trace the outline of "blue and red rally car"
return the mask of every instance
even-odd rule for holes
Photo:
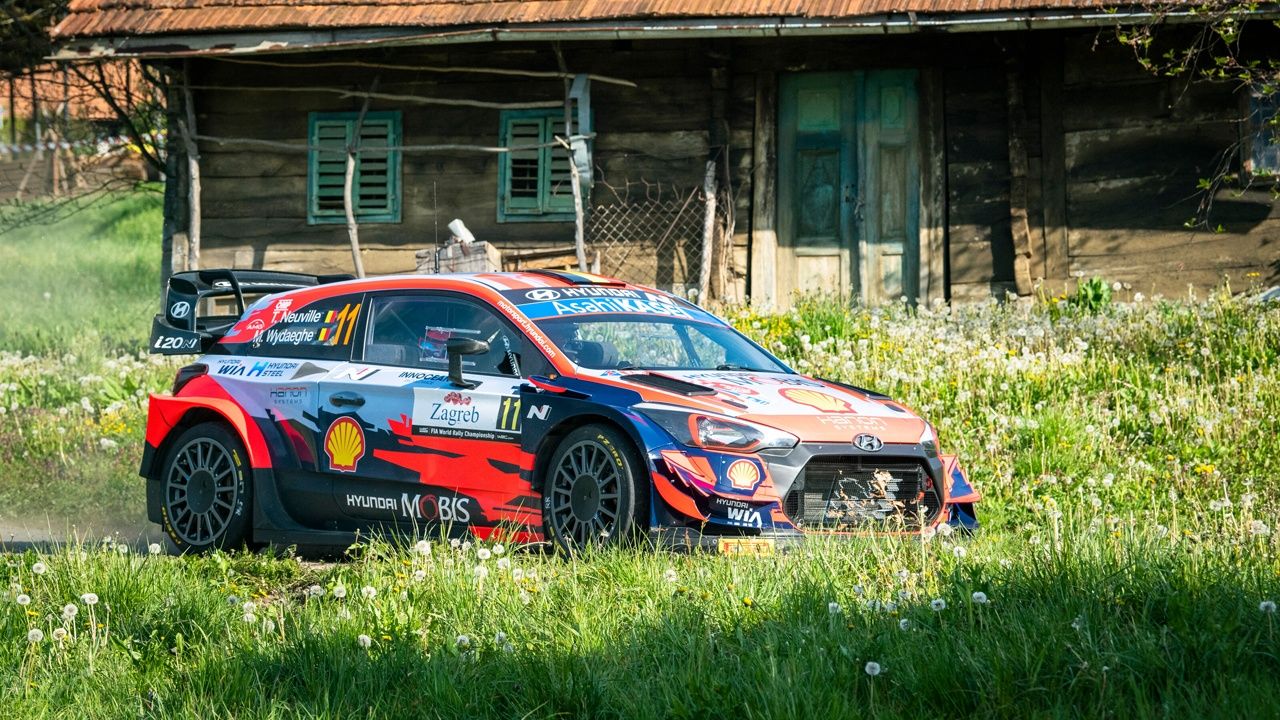
[[[917,532],[944,523],[974,528],[973,505],[979,498],[953,456],[940,455],[933,426],[885,395],[799,374],[707,311],[667,293],[587,274],[553,271],[459,275],[411,275],[362,280],[250,270],[210,270],[176,274],[169,281],[163,312],[153,322],[151,352],[202,356],[178,372],[171,395],[152,395],[141,472],[147,481],[148,512],[182,552],[253,543],[344,547],[362,533],[390,530],[552,543],[565,550],[646,537],[660,545],[760,553],[801,537],[805,533]]]

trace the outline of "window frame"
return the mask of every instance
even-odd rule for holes
[[[321,211],[317,206],[320,173],[319,168],[321,155],[329,152],[314,149],[318,144],[317,132],[321,124],[343,122],[349,139],[360,112],[310,112],[308,116],[308,156],[306,204],[308,225],[342,224],[346,222],[345,211]],[[390,209],[374,211],[362,211],[357,207],[353,209],[354,218],[359,223],[397,224],[402,222],[403,186],[401,175],[402,163],[402,152],[398,149],[386,150],[387,168],[387,181],[386,186]],[[368,111],[364,120],[388,121],[387,148],[398,148],[402,139],[402,112],[398,110]],[[361,159],[358,151],[355,175],[353,179],[353,192],[358,191],[361,171]]]
[[[448,371],[407,365],[393,365],[365,360],[365,352],[372,339],[375,328],[375,305],[380,301],[406,299],[444,300],[468,304],[481,308],[490,313],[515,337],[521,338],[523,344],[540,358],[543,365],[552,368],[556,367],[536,343],[512,321],[491,304],[466,293],[438,290],[387,290],[365,294],[364,300],[367,311],[362,319],[364,326],[356,330],[362,334],[358,349],[353,347],[353,362],[384,367],[397,367],[443,373]],[[525,379],[536,373],[525,371],[524,353],[521,352],[520,376],[497,373],[489,373],[463,368],[464,375],[472,375],[519,380]]]
[[[553,147],[543,147],[539,149],[538,170],[538,199],[535,207],[512,207],[510,193],[512,152],[500,153],[497,194],[497,222],[572,222],[575,218],[572,193],[567,197],[567,206],[558,206],[552,203],[551,186],[551,154],[556,151],[564,152],[571,166],[573,158],[567,149]],[[557,121],[563,122],[563,109],[545,109],[507,110],[500,114],[499,147],[510,148],[511,127],[514,122],[536,120],[541,123],[539,144],[551,143],[555,137],[551,127]]]

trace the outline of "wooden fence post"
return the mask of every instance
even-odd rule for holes
[[[712,251],[715,240],[717,198],[716,193],[716,163],[709,160],[706,164],[703,192],[705,200],[703,234],[703,242],[701,250],[701,259],[699,271],[698,294],[698,302],[705,306],[711,274]]]

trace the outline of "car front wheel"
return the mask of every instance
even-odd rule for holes
[[[570,552],[587,547],[618,543],[630,538],[642,524],[642,518],[647,509],[647,479],[629,439],[612,426],[593,424],[575,430],[563,439],[552,456],[544,482],[543,505],[544,528],[548,537],[560,549]]]
[[[241,545],[247,538],[249,526],[250,477],[243,446],[234,434],[220,423],[204,423],[186,430],[172,445],[164,463],[161,478],[163,492],[162,525],[178,552],[203,552],[218,548],[231,548]]]

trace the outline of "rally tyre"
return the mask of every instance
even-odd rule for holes
[[[197,553],[239,547],[247,541],[250,524],[251,479],[245,451],[239,439],[223,423],[207,422],[184,431],[171,446],[165,459],[160,478],[163,494],[161,508],[162,526],[178,553]]]
[[[544,483],[543,502],[543,521],[546,535],[560,551],[572,552],[589,547],[622,543],[633,538],[643,525],[648,508],[647,477],[631,442],[623,433],[608,425],[592,424],[574,430],[562,440],[551,457]]]

